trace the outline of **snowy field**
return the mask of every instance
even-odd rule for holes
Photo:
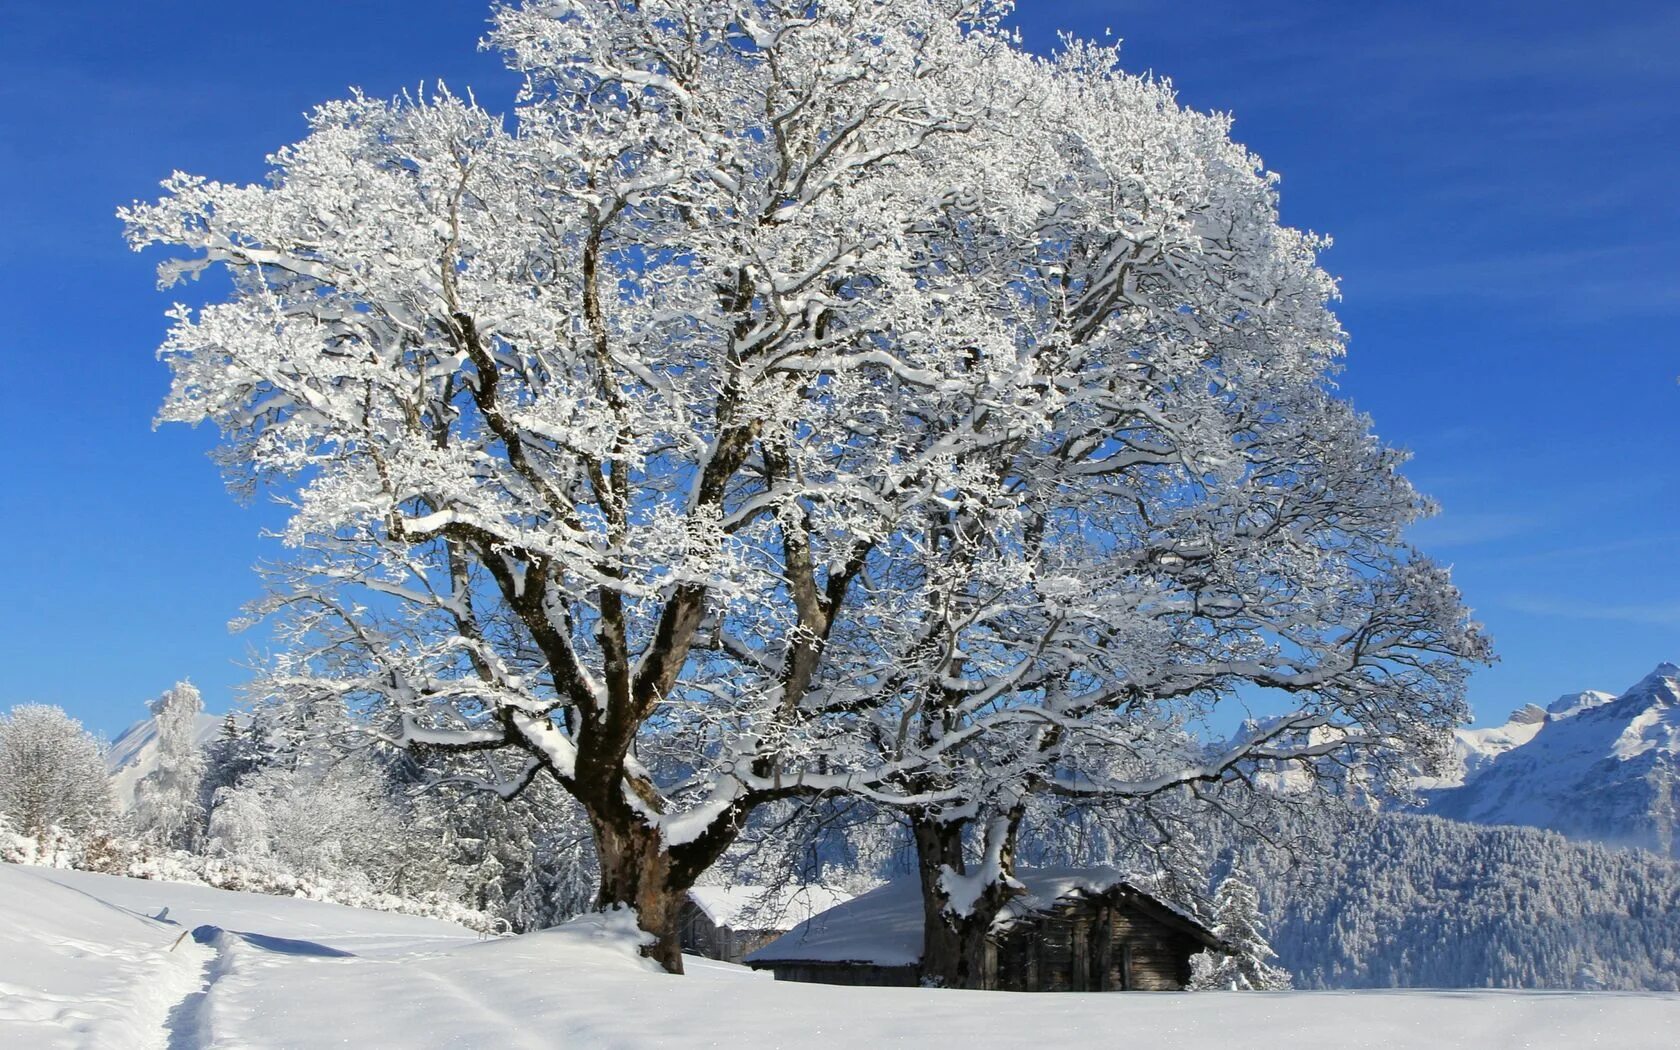
[[[668,978],[634,956],[622,935],[600,918],[525,937],[484,941],[449,923],[312,902],[81,873],[0,865],[0,1047],[301,1048],[335,1046],[566,1048],[718,1047],[827,1047],[1072,1047],[1089,1045],[1224,1050],[1235,1044],[1322,1048],[1673,1048],[1680,1037],[1680,995],[1439,991],[1247,994],[1029,995],[789,985],[731,966],[691,958],[688,978]]]

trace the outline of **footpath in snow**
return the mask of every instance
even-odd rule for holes
[[[1317,1048],[1674,1048],[1680,1031],[1680,996],[1659,994],[1449,991],[1034,995],[794,985],[728,965],[691,958],[686,978],[669,977],[635,956],[625,924],[598,916],[539,934],[486,941],[448,923],[311,902],[88,874],[0,865],[0,1047],[310,1048],[314,1047],[569,1048],[737,1047],[774,1048],[982,1048],[1130,1046],[1142,1050],[1220,1050],[1257,1040],[1298,1050]]]
[[[39,877],[30,870],[0,864],[0,1047],[166,1047],[167,1018],[174,1006],[199,987],[210,950],[189,941],[171,952],[180,930],[113,905],[102,899]]]

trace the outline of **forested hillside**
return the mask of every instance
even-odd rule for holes
[[[1273,920],[1271,943],[1301,988],[1454,987],[1680,989],[1680,866],[1647,852],[1571,842],[1554,833],[1515,827],[1478,827],[1426,816],[1360,816],[1332,850],[1294,865],[1255,858],[1264,869],[1266,903]]]

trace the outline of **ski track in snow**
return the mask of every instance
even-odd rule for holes
[[[201,984],[199,989],[188,994],[171,1008],[164,1021],[165,1037],[165,1050],[195,1050],[205,1043],[206,1030],[205,1007],[211,988],[218,976],[224,958],[218,949],[212,957],[204,961],[201,971]]]
[[[1144,1050],[1228,1050],[1234,1034],[1297,1050],[1344,1048],[1495,1050],[1616,1046],[1618,1050],[1671,1049],[1680,1026],[1680,996],[1656,994],[1451,991],[1039,995],[783,984],[730,965],[694,958],[684,979],[655,972],[614,918],[595,917],[526,937],[481,941],[467,930],[430,920],[206,888],[0,865],[0,1048],[301,1049],[329,1046],[623,1050],[720,1046],[849,1050],[1131,1046]],[[167,905],[170,919],[147,918]]]
[[[180,931],[167,923],[145,917],[76,889],[58,885],[22,868],[0,864],[0,904],[7,914],[0,924],[0,1045],[36,1048],[164,1048],[169,1040],[166,1022],[174,1004],[192,992],[208,953],[189,941],[170,951]]]
[[[552,1037],[544,1039],[539,1032],[522,1023],[520,1018],[505,1010],[494,1009],[483,994],[475,994],[456,980],[422,966],[414,966],[411,971],[474,1016],[486,1022],[485,1030],[507,1033],[508,1042],[500,1042],[500,1046],[525,1050],[551,1050],[555,1044]]]

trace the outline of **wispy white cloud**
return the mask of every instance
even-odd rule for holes
[[[1484,568],[1510,568],[1546,565],[1590,565],[1608,560],[1620,560],[1623,556],[1639,552],[1655,552],[1666,553],[1680,547],[1680,534],[1668,533],[1653,534],[1547,548],[1541,550],[1521,551],[1481,558],[1478,564]]]
[[[1586,600],[1565,600],[1546,598],[1519,597],[1503,600],[1500,604],[1515,611],[1535,615],[1581,620],[1607,621],[1656,626],[1680,626],[1680,601],[1645,603],[1611,603]]]
[[[1354,275],[1343,279],[1345,294],[1366,301],[1447,298],[1543,303],[1563,313],[1589,311],[1600,317],[1608,305],[1622,313],[1669,314],[1680,310],[1680,283],[1674,272],[1672,245],[1650,244],[1605,244],[1577,249],[1495,252],[1444,259],[1419,258],[1378,267],[1364,266]]]

